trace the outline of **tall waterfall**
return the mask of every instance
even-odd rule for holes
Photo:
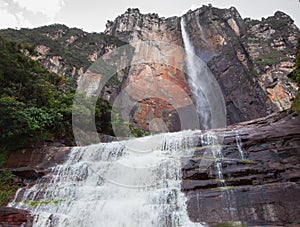
[[[181,190],[181,170],[183,157],[189,157],[192,153],[192,149],[196,144],[195,137],[191,131],[157,135],[120,142],[114,142],[106,144],[98,144],[85,147],[77,147],[73,148],[66,162],[51,169],[49,174],[43,178],[33,187],[19,190],[10,206],[30,210],[34,213],[34,226],[40,227],[47,226],[63,227],[68,226],[122,227],[151,226],[155,227],[172,226],[202,226],[189,221],[186,208],[186,199]]]
[[[189,219],[187,212],[186,199],[181,190],[182,175],[181,170],[184,161],[193,155],[193,151],[200,139],[194,132],[188,131],[162,134],[142,138],[104,144],[103,143],[82,147],[76,147],[71,150],[67,161],[50,169],[48,174],[31,187],[19,189],[14,199],[9,205],[15,207],[32,211],[34,218],[34,227],[63,227],[68,226],[107,227],[148,227],[183,226],[187,227],[202,226],[198,223],[192,223]],[[224,103],[220,89],[204,62],[198,59],[190,42],[185,27],[183,18],[181,24],[183,38],[187,55],[187,67],[189,75],[189,81],[203,129],[224,127],[226,121]],[[212,153],[215,158],[219,177],[223,181],[221,161],[222,156],[217,136],[211,135],[201,138],[201,143],[213,147]],[[207,167],[212,164],[208,162],[202,166]]]
[[[196,57],[193,45],[192,44],[189,39],[186,29],[186,25],[184,19],[182,17],[181,22],[182,36],[186,52],[186,64],[189,75],[188,80],[191,87],[192,92],[194,96],[196,108],[197,108],[197,112],[201,119],[200,118],[201,122],[203,128],[205,129],[210,128],[209,119],[210,121],[210,109],[209,104],[205,95],[201,89],[202,88],[198,85],[201,83],[200,78],[200,74],[203,73],[203,63],[197,60]]]
[[[182,37],[184,45],[186,52],[186,64],[188,75],[188,82],[191,90],[194,97],[194,100],[198,115],[199,115],[202,129],[204,129],[223,127],[226,125],[226,115],[225,104],[222,92],[214,76],[209,69],[204,61],[203,61],[197,56],[195,52],[194,47],[189,38],[186,28],[184,17],[181,17],[181,25]],[[198,24],[200,31],[201,39],[205,39],[202,33],[202,28],[199,22],[196,24]]]
[[[188,75],[188,80],[194,99],[195,104],[200,120],[202,129],[224,127],[226,124],[226,114],[224,101],[222,92],[214,76],[209,69],[204,61],[201,60],[196,54],[192,43],[189,38],[186,27],[184,16],[181,19],[181,25],[182,37],[186,53],[186,64]],[[201,139],[202,144],[210,146],[209,154],[204,154],[208,157],[210,155],[215,159],[214,164],[218,172],[217,174],[222,186],[226,185],[225,181],[223,177],[221,161],[223,157],[220,144],[224,141],[212,132],[209,133],[204,135]],[[196,17],[196,22],[200,32],[201,39],[206,42],[202,27]],[[203,158],[201,165],[205,169],[213,163],[207,161],[208,159]]]

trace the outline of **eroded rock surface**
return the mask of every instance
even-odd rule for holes
[[[123,14],[108,23],[105,33],[116,37],[135,46],[140,42],[147,41],[163,42],[183,46],[180,25],[181,18],[186,21],[188,34],[193,44],[197,55],[206,62],[218,81],[223,92],[226,103],[227,115],[227,123],[232,124],[265,116],[275,111],[289,108],[294,97],[297,86],[287,76],[293,69],[293,54],[296,49],[297,38],[300,34],[299,30],[294,24],[291,18],[282,12],[278,12],[273,16],[261,21],[247,19],[243,20],[235,8],[225,9],[219,9],[209,6],[204,6],[194,11],[190,11],[181,17],[161,18],[156,14],[143,14],[137,9],[129,9]],[[168,110],[168,105],[158,106],[154,100],[152,107],[148,102],[139,101],[133,115],[133,121],[143,129],[147,129],[147,125],[140,121],[149,120],[150,114],[153,118],[162,116],[161,112]],[[150,72],[143,70],[130,70],[132,81],[127,80],[126,85],[130,86],[138,77],[150,74],[154,77],[158,74],[159,67],[151,64],[147,64],[142,67],[151,69]],[[183,89],[188,86],[182,75],[185,66],[179,65],[179,72],[174,74],[168,67],[161,67],[163,74],[168,74],[178,79]],[[173,61],[181,62],[183,53],[173,54],[174,59],[168,58],[164,60],[169,63]],[[149,55],[153,57],[155,53],[150,51]],[[162,81],[168,81],[165,76]],[[132,90],[137,91],[133,85]],[[161,93],[157,89],[157,94]],[[137,98],[132,95],[132,99]]]
[[[110,65],[118,70],[102,89],[101,96],[113,104],[119,95],[125,97],[120,108],[125,115],[130,116],[129,121],[135,126],[148,131],[151,126],[151,121],[159,118],[163,120],[166,127],[169,131],[180,131],[180,123],[176,109],[190,106],[191,92],[188,84],[180,22],[183,18],[187,24],[186,30],[197,54],[202,60],[206,62],[218,81],[223,93],[226,104],[227,116],[227,123],[231,124],[262,117],[279,110],[288,109],[291,104],[298,86],[286,76],[293,70],[297,40],[300,34],[299,30],[289,16],[282,12],[276,12],[275,15],[262,20],[243,19],[235,8],[220,9],[209,6],[202,6],[201,8],[188,12],[181,17],[172,17],[168,18],[160,17],[156,14],[143,14],[137,9],[129,9],[113,21],[108,21],[104,34],[88,33],[76,28],[69,28],[63,25],[54,25],[33,29],[24,29],[18,30],[8,29],[0,31],[0,35],[9,39],[15,39],[19,42],[32,43],[36,46],[36,53],[33,58],[38,60],[52,72],[60,74],[74,82],[85,77],[84,82],[94,87],[95,75],[86,70],[104,56],[111,58]],[[134,56],[125,52],[120,54],[118,59],[109,54],[124,45],[129,45],[134,51]],[[151,77],[154,86],[145,86],[145,82]],[[134,107],[129,108],[127,103],[135,103]]]
[[[22,226],[24,227],[28,227],[32,226],[33,217],[32,217],[28,211],[21,210],[13,208],[7,207],[0,207],[0,226],[3,227],[18,227]]]
[[[297,114],[284,112],[264,118],[247,122],[229,127],[225,130],[217,130],[216,134],[224,138],[221,150],[224,157],[220,159],[222,170],[222,176],[226,182],[222,183],[214,160],[207,169],[202,169],[204,152],[210,152],[209,148],[201,148],[201,142],[199,142],[200,149],[195,152],[195,156],[183,168],[183,180],[182,187],[188,198],[188,209],[190,217],[193,221],[212,223],[235,221],[240,221],[251,225],[279,225],[300,224],[300,211],[299,200],[300,186],[299,182],[300,178],[300,118]],[[241,155],[241,149],[243,154],[243,159]]]
[[[182,167],[183,174],[182,189],[187,197],[187,205],[188,213],[192,221],[208,223],[213,226],[220,226],[220,223],[235,222],[248,226],[259,225],[265,226],[270,225],[274,226],[300,225],[300,218],[299,196],[300,190],[300,157],[299,153],[300,147],[300,116],[290,111],[286,111],[258,119],[230,126],[226,128],[208,131],[195,135],[199,141],[194,153]],[[17,175],[19,181],[24,185],[31,185],[38,179],[47,174],[47,168],[63,162],[67,158],[70,148],[66,147],[57,148],[51,147],[40,151],[33,149],[27,151],[12,153],[5,167]],[[218,159],[210,155],[203,158],[203,154],[210,154],[210,146],[204,143],[202,137],[213,131],[218,137],[223,138],[221,145],[222,158]],[[217,160],[221,164],[223,183],[218,173]],[[15,214],[19,217],[21,210]],[[211,158],[206,165],[207,157]],[[8,219],[0,219],[2,221]]]
[[[45,147],[31,148],[27,148],[22,150],[18,150],[11,153],[7,161],[2,168],[12,172],[15,176],[13,181],[20,186],[25,187],[31,186],[38,180],[42,177],[48,174],[48,168],[54,166],[63,162],[67,159],[70,148],[68,147],[53,147],[43,146]],[[33,215],[28,211],[10,207],[5,207],[0,207],[0,227],[19,227],[21,226],[28,227],[32,226],[33,220]]]

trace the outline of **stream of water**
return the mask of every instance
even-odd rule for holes
[[[14,199],[9,205],[15,207],[32,211],[34,218],[34,227],[63,227],[67,226],[108,227],[177,227],[181,226],[190,227],[202,225],[190,221],[187,212],[186,198],[181,189],[182,174],[181,170],[184,160],[188,160],[193,154],[194,149],[200,141],[203,146],[209,146],[214,159],[206,163],[205,168],[209,166],[214,162],[220,182],[224,186],[226,182],[223,178],[221,161],[222,156],[219,138],[212,134],[206,134],[200,137],[194,135],[201,132],[183,131],[175,133],[167,133],[117,142],[96,144],[84,147],[74,147],[69,154],[67,161],[50,169],[48,174],[31,187],[19,189]],[[188,79],[201,123],[202,129],[222,127],[226,125],[226,116],[222,93],[218,87],[214,78],[203,61],[199,60],[196,55],[192,44],[189,39],[184,20],[182,18],[181,23],[182,35],[186,52],[186,64],[189,75]]]
[[[17,194],[14,201],[10,205],[18,208],[30,210],[34,213],[34,226],[56,226],[60,227],[71,226],[110,226],[114,227],[175,226],[200,226],[202,225],[190,222],[187,213],[185,196],[181,191],[181,158],[193,155],[191,150],[196,142],[189,131],[169,134],[163,134],[120,142],[116,142],[73,148],[66,162],[51,169],[49,174],[43,178],[33,187],[20,189]]]

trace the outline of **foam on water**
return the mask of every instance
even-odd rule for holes
[[[67,161],[63,164],[52,168],[50,173],[31,188],[19,190],[14,200],[10,205],[19,208],[31,210],[35,214],[34,226],[120,226],[201,226],[190,221],[187,214],[185,197],[181,190],[181,174],[182,158],[191,155],[196,142],[190,131],[173,133],[151,136],[139,139],[80,147],[73,148]]]

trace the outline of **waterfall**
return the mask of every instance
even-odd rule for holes
[[[220,186],[226,186],[226,184],[223,175],[221,159],[225,157],[223,156],[222,152],[222,149],[218,141],[218,138],[216,134],[211,132],[208,132],[208,133],[201,135],[200,139],[202,147],[208,147],[212,155],[212,157],[214,160],[214,164],[216,168],[217,172],[217,176],[220,182]],[[204,158],[207,159],[208,159],[208,157]]]
[[[192,43],[189,38],[186,28],[184,17],[182,17],[181,21],[181,25],[182,37],[186,53],[186,59],[187,77],[190,88],[192,92],[197,112],[199,116],[202,128],[202,129],[217,128],[226,126],[226,111],[225,104],[222,92],[217,81],[212,73],[209,69],[204,61],[203,61],[197,56]],[[199,22],[197,23],[200,29],[201,38],[205,39],[202,33],[202,28]]]
[[[206,63],[199,58],[196,54],[192,43],[189,38],[186,28],[184,17],[182,17],[181,22],[182,37],[186,53],[186,62],[188,81],[194,98],[195,104],[200,120],[202,128],[205,129],[223,127],[226,125],[226,112],[222,92],[214,76],[207,67]],[[210,147],[209,152],[212,156],[217,170],[217,175],[222,186],[226,186],[223,176],[221,158],[223,157],[220,144],[222,143],[222,138],[218,138],[218,136],[212,132],[205,134],[201,137],[202,145]],[[206,160],[212,160],[209,158],[203,160],[200,167],[204,170],[212,163]],[[196,19],[196,22],[200,31],[201,39],[206,41],[203,35],[202,27]]]
[[[192,150],[198,141],[191,131],[183,132],[163,134],[119,142],[92,145],[85,147],[76,147],[72,149],[66,162],[50,169],[50,173],[44,177],[31,188],[24,188],[19,190],[10,206],[33,211],[34,217],[34,226],[40,227],[47,226],[59,227],[72,226],[103,226],[120,227],[151,226],[155,227],[172,226],[202,226],[189,221],[186,208],[186,199],[181,190],[181,170],[183,158],[192,156]]]
[[[240,135],[239,134],[237,130],[236,135],[236,142],[238,150],[240,154],[241,159],[244,160],[244,152],[242,148],[242,144]]]
[[[207,43],[207,41],[203,34],[203,29],[199,21],[197,19],[196,22],[198,26],[200,33],[200,37],[203,42]]]
[[[203,67],[203,63],[202,62],[197,60],[196,57],[197,58],[195,54],[194,48],[190,41],[187,33],[185,27],[186,27],[184,19],[182,17],[181,22],[182,36],[186,53],[186,65],[188,73],[188,80],[193,96],[194,96],[195,104],[197,111],[197,112],[200,117],[201,127],[202,125],[203,129],[207,129],[211,127],[209,123],[210,119],[210,108],[207,99],[200,86],[199,86],[201,82],[199,79],[202,72]]]
[[[14,199],[9,205],[18,208],[32,211],[34,218],[34,227],[63,227],[68,226],[107,227],[152,227],[178,226],[190,227],[202,225],[190,221],[187,212],[186,198],[181,189],[182,174],[181,170],[185,160],[189,160],[200,140],[203,146],[210,147],[218,173],[217,174],[222,184],[226,181],[223,178],[221,161],[222,157],[220,142],[220,138],[213,134],[207,134],[207,136],[199,137],[200,132],[183,131],[175,133],[168,133],[105,144],[101,143],[83,147],[74,147],[70,152],[67,160],[63,163],[49,169],[49,174],[40,179],[34,186],[19,189]],[[181,20],[182,34],[186,51],[186,67],[189,75],[188,79],[194,98],[197,110],[203,129],[222,127],[226,125],[226,117],[223,97],[216,81],[204,62],[199,59],[196,55],[185,28],[184,20]],[[207,167],[212,165],[211,160],[201,167]]]

